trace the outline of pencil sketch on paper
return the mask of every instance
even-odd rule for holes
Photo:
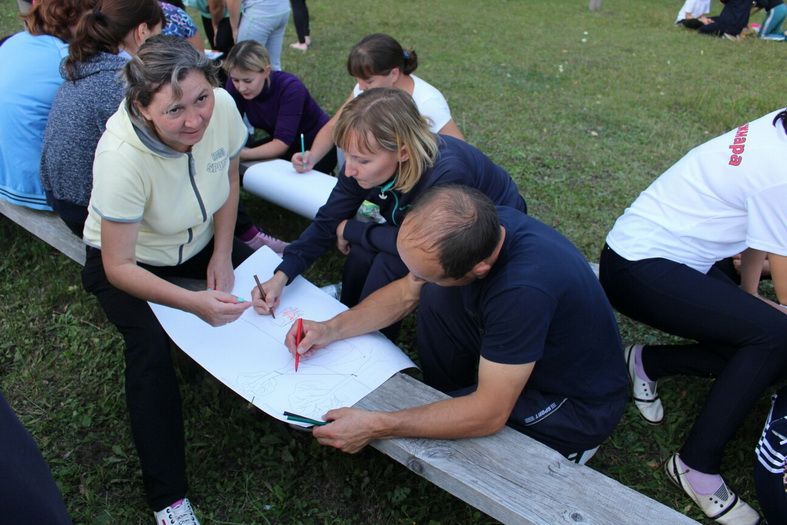
[[[284,344],[284,339],[293,322],[300,318],[322,321],[332,317],[347,308],[299,276],[286,288],[276,309],[276,318],[257,314],[249,307],[236,322],[219,327],[211,327],[192,314],[151,303],[151,307],[164,328],[176,344],[208,371],[247,400],[274,417],[284,421],[283,412],[289,410],[318,420],[330,409],[354,404],[398,371],[415,366],[411,360],[381,334],[375,333],[335,342],[325,348],[303,356],[297,374],[294,369],[294,360]],[[254,284],[253,275],[271,275],[281,260],[268,248],[261,248],[236,269],[234,295],[247,296]]]

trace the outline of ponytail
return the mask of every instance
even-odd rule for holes
[[[403,74],[410,75],[418,66],[418,62],[417,55],[414,49],[403,49],[403,61],[404,59],[402,70]]]
[[[75,80],[77,76],[77,69],[78,63],[84,62],[101,52],[117,54],[121,44],[128,34],[140,25],[145,24],[150,28],[163,23],[164,17],[160,6],[157,0],[100,0],[94,8],[85,12],[79,20],[74,37],[69,46],[69,53],[64,64],[66,76],[69,80]]]
[[[400,69],[403,73],[408,75],[415,71],[418,65],[417,55],[414,49],[403,49],[399,42],[387,34],[379,33],[366,36],[351,49],[347,62],[347,70],[350,75],[357,78],[368,78],[375,75],[384,75],[395,69]]]

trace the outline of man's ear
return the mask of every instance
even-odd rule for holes
[[[492,266],[490,263],[484,260],[474,265],[470,272],[475,278],[481,278],[487,275],[490,270],[491,270]]]

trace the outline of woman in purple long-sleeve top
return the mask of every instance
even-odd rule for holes
[[[263,160],[277,158],[288,160],[304,146],[308,150],[318,132],[328,122],[329,117],[311,96],[307,88],[298,77],[283,71],[272,71],[267,51],[260,43],[248,39],[236,45],[226,59],[223,66],[229,77],[226,88],[233,97],[240,112],[246,115],[250,124],[256,128],[265,130],[271,138],[258,146],[244,148],[241,152],[241,160]],[[336,152],[334,147],[313,169],[330,174],[336,164]],[[300,144],[303,133],[304,145]]]

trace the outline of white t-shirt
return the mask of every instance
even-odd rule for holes
[[[421,115],[428,119],[430,129],[433,133],[437,133],[441,129],[451,120],[451,115],[449,107],[446,100],[439,90],[415,75],[409,75],[414,82],[412,97]],[[353,89],[354,98],[363,92],[360,87],[357,83]]]
[[[630,261],[652,258],[665,258],[688,266],[704,273],[717,261],[736,254],[748,247],[787,256],[787,136],[781,122],[772,124],[777,111],[733,130],[693,149],[651,184],[618,219],[605,241],[617,254]]]
[[[675,23],[677,23],[686,18],[686,13],[690,12],[693,18],[697,18],[702,15],[710,13],[710,8],[711,0],[686,0],[682,8],[679,11]]]

